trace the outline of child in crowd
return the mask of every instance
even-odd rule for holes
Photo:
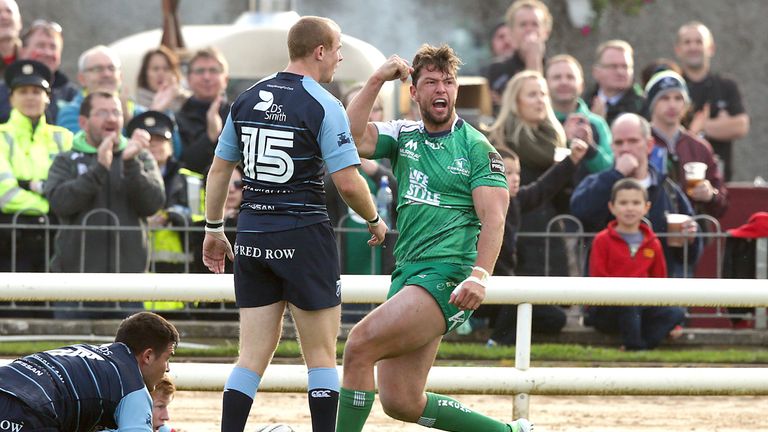
[[[666,264],[660,241],[649,227],[641,222],[643,218],[648,212],[651,204],[646,191],[635,179],[626,178],[614,183],[608,208],[615,218],[606,228],[597,234],[592,245],[589,263],[589,274],[593,277],[666,277],[667,273]],[[682,324],[685,313],[682,307],[630,306],[620,307],[594,307],[589,309],[590,321],[598,330],[606,332],[620,332],[622,339],[622,349],[629,350],[655,349],[666,337],[677,338],[682,334]]]
[[[169,376],[165,374],[159,384],[157,384],[154,390],[150,393],[153,401],[152,419],[153,425],[153,429],[158,432],[183,432],[179,429],[174,429],[165,422],[170,420],[168,406],[173,400],[176,389]]]
[[[513,276],[515,272],[517,250],[516,245],[516,237],[520,227],[521,214],[537,208],[543,203],[553,198],[573,178],[581,161],[588,150],[588,145],[579,139],[572,141],[570,155],[560,162],[554,165],[535,181],[520,188],[520,161],[517,154],[507,149],[496,149],[503,158],[506,177],[509,189],[510,201],[506,218],[503,244],[493,275]],[[517,305],[482,305],[474,316],[480,318],[489,318],[493,331],[488,342],[489,347],[497,344],[510,345],[515,344],[517,313]],[[532,331],[539,333],[554,334],[559,333],[566,323],[566,315],[562,307],[550,305],[535,305],[533,309]]]

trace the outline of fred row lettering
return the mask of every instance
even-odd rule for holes
[[[234,252],[236,255],[247,256],[255,258],[261,258],[271,260],[293,259],[296,250],[292,248],[288,249],[264,249],[256,247],[246,246],[235,244],[234,248]]]

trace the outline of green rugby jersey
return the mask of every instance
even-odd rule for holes
[[[393,172],[398,182],[398,226],[400,233],[394,253],[398,264],[428,261],[438,261],[448,263],[473,264],[477,254],[477,241],[480,229],[480,222],[473,205],[472,190],[478,186],[507,187],[502,159],[482,133],[457,117],[450,130],[433,134],[427,132],[420,121],[399,120],[375,124],[379,133],[374,158],[390,158]]]

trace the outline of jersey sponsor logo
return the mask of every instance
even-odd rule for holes
[[[43,376],[44,372],[40,370],[33,365],[28,363],[23,360],[18,360],[14,363],[28,370],[37,376]]]
[[[51,373],[55,374],[58,379],[63,384],[65,381],[63,377],[58,370],[58,368],[53,365],[44,358],[37,354],[33,354],[31,357],[43,364],[47,369]]]
[[[421,171],[411,168],[409,176],[410,183],[409,181],[408,189],[404,197],[409,200],[426,204],[435,205],[440,206],[440,194],[433,192],[428,189],[428,185],[429,177]]]
[[[261,204],[255,203],[249,203],[245,205],[253,210],[260,211],[274,211],[276,210],[276,206],[272,205]]]
[[[416,152],[418,147],[417,142],[413,140],[409,140],[404,146],[399,149],[399,155],[408,159],[415,161],[419,161],[421,155]]]
[[[235,244],[234,248],[234,252],[236,255],[245,256],[256,258],[262,258],[266,260],[290,260],[294,258],[295,253],[295,249],[275,249],[261,248],[249,246],[244,246]]]
[[[331,397],[330,390],[312,390],[310,394],[312,398],[329,398]]]
[[[266,112],[264,119],[269,121],[284,122],[286,121],[287,117],[283,110],[283,105],[274,104],[274,94],[265,90],[259,90],[259,97],[261,101],[254,105],[253,110]]]
[[[450,324],[448,331],[452,330],[465,321],[465,315],[464,311],[460,311],[448,318],[448,320]]]
[[[242,151],[244,166],[244,172],[247,177],[274,183],[285,183],[290,180],[294,172],[294,165],[292,157],[283,149],[292,149],[294,145],[294,133],[290,131],[282,131],[264,128],[242,127],[240,133],[240,138],[243,145]]]
[[[495,152],[488,152],[490,171],[497,173],[504,173],[505,171],[503,160],[499,154]]]
[[[461,175],[469,177],[470,173],[468,160],[465,158],[455,158],[451,166],[447,167],[448,171],[455,175]]]
[[[5,431],[20,432],[23,428],[23,423],[17,423],[13,421],[7,420],[0,420],[0,430]]]
[[[345,132],[340,132],[342,133],[337,134],[338,139],[337,143],[339,147],[340,147],[345,144],[349,144],[353,142],[350,136]]]
[[[442,150],[445,148],[444,147],[443,143],[439,142],[435,143],[425,139],[424,144],[434,150]]]
[[[66,347],[68,348],[63,348],[46,351],[46,353],[52,356],[58,356],[79,357],[94,360],[99,360],[103,362],[104,358],[97,354],[93,352],[83,349],[79,347]]]

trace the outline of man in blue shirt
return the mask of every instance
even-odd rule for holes
[[[225,256],[234,261],[235,296],[240,312],[240,357],[226,383],[223,397],[222,432],[243,431],[258,385],[279,341],[285,309],[289,304],[300,338],[302,352],[308,368],[308,396],[314,432],[334,432],[339,392],[339,381],[336,366],[336,341],[340,320],[340,280],[337,250],[325,203],[323,177],[326,169],[346,203],[368,222],[371,246],[381,244],[387,228],[378,215],[367,185],[356,169],[360,163],[345,112],[340,102],[319,85],[331,81],[342,57],[340,28],[326,17],[302,17],[288,32],[288,45],[290,62],[284,71],[269,76],[242,93],[234,102],[219,139],[208,177],[206,196],[206,234],[203,246],[203,262],[214,273],[224,272]],[[231,173],[237,164],[244,166],[243,202],[240,208],[234,253],[223,232],[224,205]]]
[[[124,320],[118,328],[114,343],[99,346],[80,344],[28,355],[0,368],[0,421],[15,430],[84,432],[106,428],[122,431],[152,431],[152,400],[149,393],[168,370],[168,363],[179,341],[179,334],[173,325],[158,315],[148,312],[140,312]]]

